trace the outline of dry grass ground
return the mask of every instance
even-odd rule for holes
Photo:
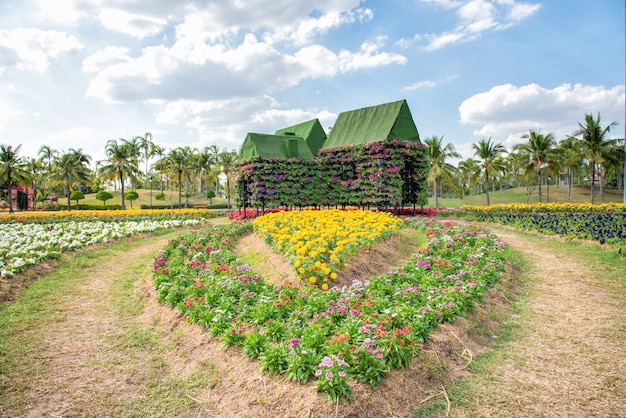
[[[499,228],[498,233],[508,245],[523,255],[530,262],[527,274],[532,282],[525,312],[514,319],[521,332],[517,332],[518,338],[508,342],[488,365],[488,369],[476,375],[472,383],[473,399],[468,405],[455,409],[454,417],[626,417],[626,282],[625,269],[602,265],[592,258],[580,258],[580,254],[606,251],[600,246],[593,243],[586,245],[582,252],[570,253],[571,246],[557,247],[538,234],[524,236],[505,228]]]
[[[271,378],[259,373],[258,365],[233,348],[225,349],[198,326],[187,323],[179,313],[157,302],[149,274],[150,259],[172,235],[137,241],[96,256],[73,269],[61,270],[63,277],[52,276],[54,289],[40,295],[40,305],[29,305],[29,315],[39,315],[39,319],[20,324],[10,320],[27,303],[19,300],[0,313],[7,316],[0,330],[0,416],[42,417],[46,416],[187,417],[411,417],[419,407],[438,401],[445,406],[429,416],[531,416],[536,417],[621,416],[625,391],[624,338],[624,287],[611,287],[602,281],[602,270],[534,240],[520,239],[516,233],[503,231],[506,241],[531,259],[529,275],[534,279],[525,311],[512,319],[519,323],[518,338],[505,343],[481,369],[473,368],[499,332],[499,319],[510,313],[509,297],[518,277],[512,267],[501,283],[473,313],[439,329],[406,371],[394,371],[375,391],[356,383],[351,404],[328,404],[310,382],[303,386],[277,376]],[[368,260],[386,259],[389,266],[401,261],[376,254],[398,253],[408,238],[400,238],[371,249],[362,261],[355,259],[349,263],[356,267]],[[273,258],[273,252],[253,237],[241,244],[254,262]],[[456,399],[447,393],[459,377],[471,381],[470,397]],[[265,267],[283,281],[286,267],[277,259]]]

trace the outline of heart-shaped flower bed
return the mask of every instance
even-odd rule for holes
[[[367,211],[342,212],[346,219],[340,225],[329,224],[327,232],[322,220],[334,216],[326,211],[316,211],[317,215],[292,211],[292,221],[286,223],[260,218],[256,228],[267,229],[271,243],[284,252],[297,269],[303,266],[316,273],[316,285],[273,284],[266,281],[239,260],[232,250],[237,237],[253,228],[250,223],[216,226],[184,236],[172,242],[155,257],[154,276],[160,301],[182,310],[192,322],[198,323],[228,346],[240,347],[244,354],[259,361],[261,370],[271,375],[284,373],[289,379],[303,383],[315,378],[317,389],[326,393],[331,400],[349,399],[351,379],[366,382],[375,387],[390,369],[406,367],[434,327],[462,312],[481,298],[489,284],[493,283],[504,268],[503,243],[491,234],[417,218],[404,221],[390,217],[391,224],[366,221],[380,215]],[[359,251],[353,243],[366,244],[402,225],[417,229],[428,238],[428,245],[404,264],[368,281],[323,291],[318,286],[317,278],[321,276],[322,284],[332,284],[333,268],[340,268],[348,254]],[[353,242],[341,244],[348,236],[361,236]],[[330,272],[323,268],[320,254],[328,254],[325,263]],[[323,233],[325,242],[308,243]],[[349,218],[353,214],[364,222]]]

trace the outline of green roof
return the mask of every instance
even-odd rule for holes
[[[320,148],[322,148],[327,138],[326,134],[318,119],[313,119],[299,124],[277,130],[274,134],[279,135],[294,135],[303,138],[309,147],[313,155],[315,156]]]
[[[323,147],[328,148],[349,144],[360,144],[382,139],[399,139],[410,141],[420,142],[419,135],[406,100],[397,101],[340,113]]]
[[[275,135],[255,133],[248,133],[241,148],[239,155],[240,159],[244,159],[257,156],[264,158],[300,158],[306,160],[312,160],[314,157],[305,140],[301,137],[290,135]]]

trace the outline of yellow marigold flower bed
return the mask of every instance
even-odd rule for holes
[[[388,213],[359,210],[346,211],[333,209],[331,210],[317,210],[285,211],[266,214],[255,219],[253,226],[256,233],[272,247],[285,256],[288,261],[292,264],[299,279],[327,290],[329,282],[337,278],[337,271],[346,266],[345,260],[356,252],[359,247],[370,245],[393,234],[403,224],[402,220]]]
[[[626,212],[626,204],[622,203],[605,203],[594,205],[590,203],[540,203],[528,204],[517,203],[513,204],[501,204],[486,206],[476,206],[466,205],[462,207],[468,212],[485,213],[518,212]]]
[[[150,209],[128,209],[124,210],[93,210],[49,211],[9,213],[0,213],[0,223],[9,219],[18,219],[22,221],[33,221],[35,222],[47,220],[64,220],[83,219],[104,220],[113,218],[136,217],[146,216],[147,217],[171,217],[192,215],[196,215],[202,211],[195,209],[174,209],[170,210]]]

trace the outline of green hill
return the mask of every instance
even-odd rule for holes
[[[560,185],[558,188],[553,185],[549,186],[549,197],[547,187],[543,185],[542,192],[542,203],[564,202],[585,203],[590,202],[590,191],[589,187],[577,186],[573,186],[571,192],[571,200],[567,198],[568,189],[567,185]],[[520,203],[538,203],[538,191],[537,187],[532,188],[532,191],[527,202],[527,189],[524,187],[490,192],[490,204],[497,204]],[[457,198],[439,198],[439,205],[443,208],[453,208],[460,207],[464,205],[486,205],[486,193],[468,196],[463,199]],[[619,193],[616,189],[605,189],[603,199],[596,189],[594,196],[595,203],[623,202],[623,195]],[[434,207],[435,203],[433,198],[429,198],[429,207]]]

